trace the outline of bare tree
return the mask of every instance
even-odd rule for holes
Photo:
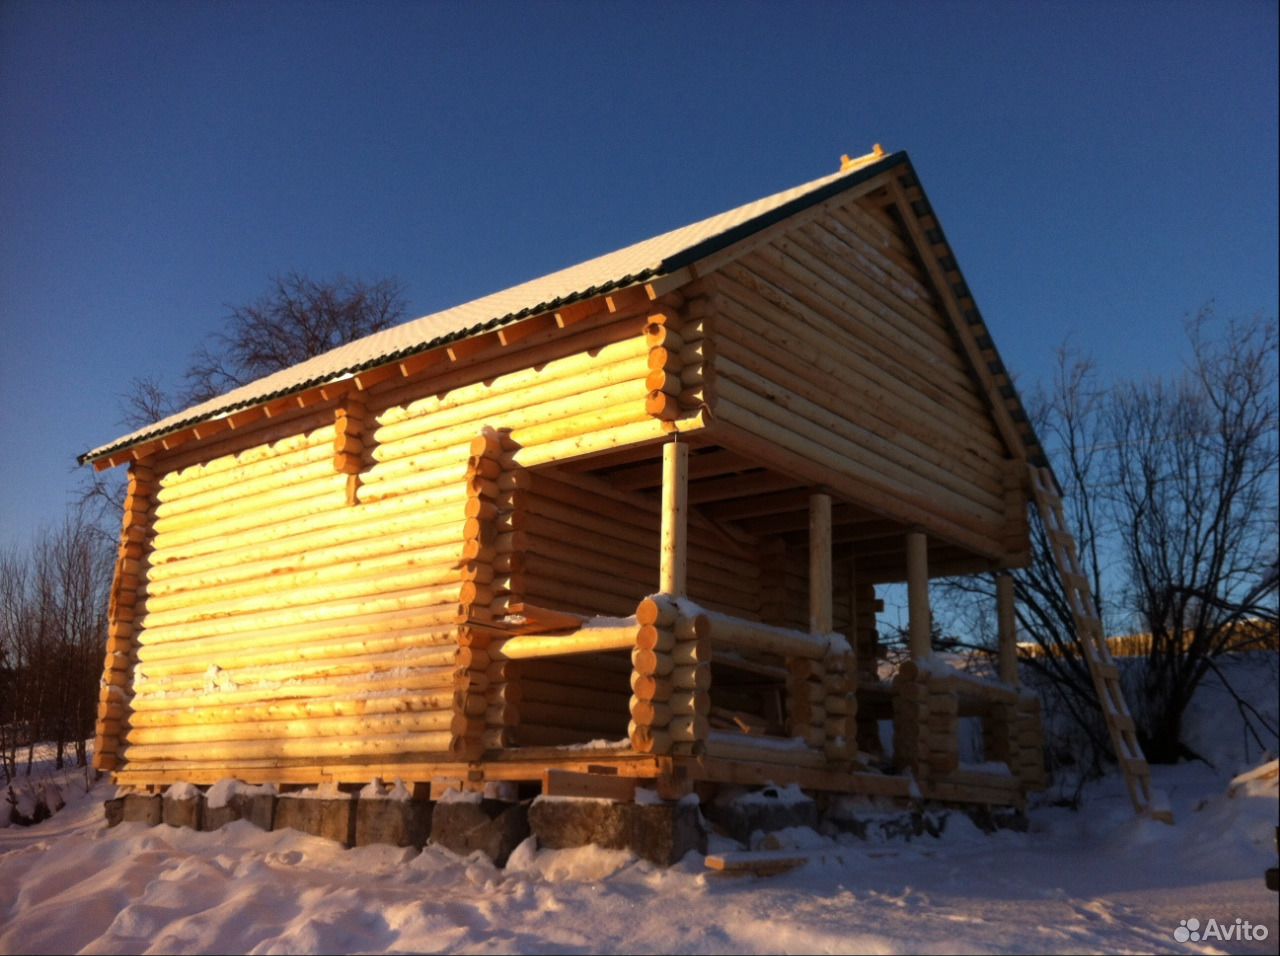
[[[144,374],[132,379],[129,388],[119,396],[122,426],[142,429],[186,408],[402,321],[406,310],[402,285],[392,278],[369,282],[341,277],[330,280],[316,280],[295,272],[272,277],[269,290],[253,303],[229,307],[225,328],[195,349],[184,375],[184,387],[175,392],[166,388],[158,377]],[[124,488],[119,475],[92,473],[82,483],[78,503],[90,510],[94,525],[106,537],[113,540],[118,532]]]
[[[26,765],[29,773],[37,740],[53,742],[57,766],[62,767],[69,745],[79,766],[87,763],[86,740],[93,733],[96,693],[106,632],[106,603],[111,573],[111,553],[78,512],[72,511],[58,527],[41,529],[25,551],[13,550],[0,557],[0,659],[3,663],[4,695],[0,700],[0,751],[7,780],[17,773],[19,749],[26,747]]]
[[[1109,750],[1107,731],[1084,656],[1080,652],[1073,619],[1043,526],[1033,517],[1031,559],[1027,567],[1012,572],[1015,588],[1017,627],[1022,638],[1040,647],[1041,654],[1023,657],[1021,664],[1030,681],[1046,699],[1046,716],[1061,714],[1067,727],[1076,728],[1083,741],[1067,733],[1059,751],[1049,754],[1054,765],[1074,764],[1082,773],[1078,779],[1099,774]],[[1066,522],[1078,545],[1080,563],[1089,579],[1104,625],[1109,616],[1107,574],[1101,557],[1106,551],[1107,523],[1103,507],[1094,490],[1105,482],[1104,414],[1109,395],[1098,385],[1095,364],[1064,346],[1058,348],[1053,379],[1029,394],[1028,411],[1045,446],[1053,450],[1054,471],[1062,487]],[[991,577],[968,577],[943,581],[939,590],[945,613],[953,619],[950,630],[983,636],[968,649],[994,656],[995,636],[989,617],[995,602],[995,580]]]
[[[1148,755],[1155,761],[1170,761],[1190,755],[1181,739],[1181,719],[1198,685],[1215,666],[1214,659],[1241,646],[1241,640],[1276,626],[1277,482],[1278,465],[1277,422],[1276,325],[1259,319],[1229,325],[1222,340],[1206,340],[1206,315],[1191,322],[1192,362],[1184,374],[1170,381],[1121,387],[1110,406],[1106,422],[1113,447],[1107,494],[1126,570],[1126,602],[1151,639],[1139,708]]]
[[[253,304],[232,307],[226,331],[214,333],[211,342],[198,348],[187,370],[184,404],[194,404],[397,323],[404,315],[403,288],[392,279],[369,283],[342,278],[322,283],[293,272],[273,278],[273,288]]]
[[[1198,685],[1212,672],[1235,695],[1218,660],[1256,641],[1275,640],[1277,584],[1277,337],[1275,323],[1261,318],[1228,324],[1215,338],[1207,311],[1187,324],[1192,356],[1183,374],[1101,388],[1092,364],[1062,349],[1051,386],[1032,395],[1031,410],[1065,493],[1067,518],[1107,631],[1136,630],[1151,635],[1146,665],[1127,676],[1144,747],[1151,760],[1163,763],[1192,755],[1182,740],[1182,717]],[[1094,770],[1110,749],[1092,683],[1042,527],[1033,520],[1032,562],[1014,573],[1019,631],[1042,651],[1021,661],[1033,680],[1091,741],[1087,753],[1072,756]],[[971,625],[994,599],[993,580],[949,581],[943,589],[952,611]],[[1235,694],[1248,728],[1262,748],[1273,745],[1278,729]]]

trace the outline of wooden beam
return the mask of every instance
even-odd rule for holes
[[[998,644],[998,670],[1001,681],[1011,686],[1018,686],[1018,676],[1016,642],[1016,617],[1014,591],[1014,582],[1011,574],[1004,572],[996,575],[997,592]]]
[[[540,315],[534,316],[504,327],[497,331],[498,338],[502,345],[509,346],[521,341],[537,333],[542,333],[558,327],[553,313],[545,313]]]
[[[498,347],[500,343],[499,334],[495,331],[459,340],[446,346],[446,352],[452,362],[461,362],[489,349]]]
[[[909,616],[909,649],[912,660],[925,660],[931,656],[931,624],[928,588],[929,577],[928,564],[928,539],[922,531],[910,531],[906,536]]]
[[[739,498],[752,494],[793,489],[801,485],[794,477],[777,472],[764,470],[746,475],[735,475],[728,477],[699,481],[690,488],[690,499],[694,504],[701,505],[711,502]]]
[[[605,298],[606,307],[610,313],[618,313],[648,306],[651,300],[645,286],[639,285],[625,288],[609,293]]]
[[[688,475],[689,448],[686,443],[671,440],[663,448],[664,474],[663,478],[661,524],[661,559],[659,592],[677,597],[687,597],[687,533],[689,502]]]
[[[722,449],[709,449],[697,454],[691,454],[689,465],[689,476],[691,481],[749,470],[757,467],[754,463],[733,452]],[[632,491],[660,487],[662,479],[661,464],[656,459],[619,469],[607,475],[608,482],[618,489]]]
[[[401,371],[398,364],[383,365],[355,375],[356,386],[361,390],[367,390],[375,385],[401,375]]]
[[[595,299],[573,303],[562,307],[554,313],[556,323],[561,329],[580,322],[601,311],[605,311],[607,307],[600,299]]]
[[[809,581],[810,591],[809,630],[816,634],[829,634],[833,629],[831,510],[831,498],[829,494],[817,493],[810,496],[809,517]]]

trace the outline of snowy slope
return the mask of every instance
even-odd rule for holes
[[[943,837],[877,844],[807,833],[806,843],[824,847],[821,858],[790,874],[763,879],[710,874],[696,856],[666,871],[614,850],[536,851],[526,843],[502,872],[480,859],[463,860],[430,846],[423,854],[383,847],[343,850],[331,842],[290,832],[263,833],[242,822],[212,834],[134,824],[104,829],[101,802],[114,793],[105,783],[89,791],[65,781],[66,809],[37,826],[0,829],[0,951],[53,953],[580,952],[1277,952],[1276,898],[1262,883],[1263,870],[1276,864],[1274,831],[1280,806],[1274,774],[1231,786],[1233,775],[1274,758],[1242,734],[1229,697],[1209,689],[1197,703],[1188,731],[1215,766],[1198,763],[1154,768],[1154,783],[1171,798],[1177,826],[1134,820],[1120,782],[1115,776],[1087,788],[1080,812],[1042,806],[1031,811],[1031,832],[984,835],[960,814],[951,814]],[[1233,925],[1236,918],[1267,926],[1267,940],[1244,942],[1174,940],[1181,920]],[[1275,713],[1274,665],[1245,679],[1253,704]]]

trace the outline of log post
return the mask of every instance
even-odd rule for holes
[[[679,598],[687,595],[688,446],[677,439],[665,444],[663,451],[663,474],[661,528],[661,559],[659,592]]]
[[[809,534],[810,565],[809,574],[810,598],[809,631],[816,634],[829,634],[833,627],[831,495],[818,493],[810,496]]]
[[[146,593],[147,564],[153,536],[152,517],[158,482],[151,458],[131,462],[123,511],[122,535],[109,599],[107,644],[100,689],[95,738],[94,769],[105,772],[120,769],[124,740],[128,732],[134,668],[137,653],[135,619],[142,616]]]
[[[922,660],[931,656],[931,624],[928,588],[927,537],[922,531],[911,531],[906,535],[907,560],[909,623],[909,649],[912,660]]]
[[[1012,686],[1018,686],[1016,638],[1016,620],[1014,598],[1014,584],[1012,576],[1005,571],[996,575],[997,592],[998,630],[998,665],[1000,681]]]

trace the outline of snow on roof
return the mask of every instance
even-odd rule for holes
[[[878,150],[856,160],[844,159],[839,171],[590,260],[449,309],[400,324],[336,348],[184,410],[79,456],[82,464],[146,440],[293,393],[353,375],[364,370],[504,326],[524,318],[676,272],[722,248],[874,176],[893,165],[907,160],[905,152],[886,154]]]

